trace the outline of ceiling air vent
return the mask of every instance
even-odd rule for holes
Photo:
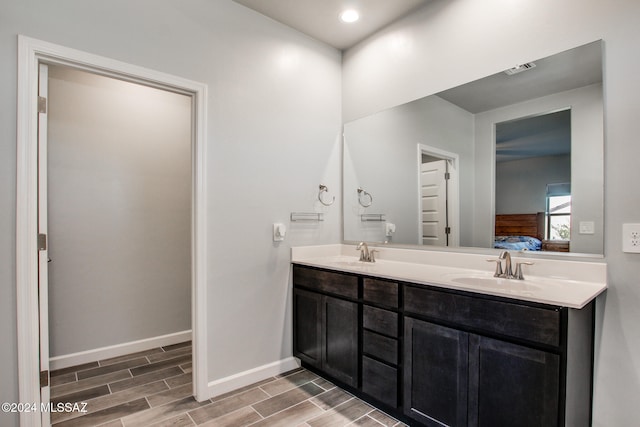
[[[521,64],[509,69],[505,70],[504,73],[508,75],[512,75],[520,73],[536,67],[535,63],[531,62],[532,63],[527,63]]]

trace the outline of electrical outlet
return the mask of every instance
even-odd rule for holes
[[[634,253],[640,253],[640,224],[623,224],[623,252]]]

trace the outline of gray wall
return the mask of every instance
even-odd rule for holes
[[[571,159],[569,155],[560,155],[552,156],[537,157],[511,161],[500,162],[496,164],[496,214],[516,214],[544,212],[546,208],[546,184],[571,182]]]
[[[605,296],[598,297],[595,365],[594,426],[625,426],[637,424],[637,405],[640,394],[640,366],[637,362],[640,351],[640,335],[637,327],[640,323],[640,289],[637,276],[640,269],[640,255],[622,253],[621,224],[625,222],[640,222],[640,201],[637,190],[629,187],[629,183],[640,182],[640,170],[635,163],[640,154],[640,145],[635,142],[640,132],[640,81],[637,77],[640,56],[634,54],[640,34],[640,1],[622,0],[613,5],[605,0],[598,0],[586,3],[579,0],[506,2],[499,0],[476,1],[472,0],[436,0],[431,5],[401,20],[346,53],[343,64],[344,118],[348,121],[495,73],[534,58],[539,58],[599,39],[604,39],[605,185],[605,259],[608,264],[609,288]]]
[[[289,212],[316,210],[317,187],[323,182],[340,201],[341,53],[229,0],[193,0],[178,3],[168,0],[114,1],[107,3],[81,1],[7,0],[0,3],[0,121],[0,333],[0,361],[0,401],[18,401],[17,377],[15,267],[15,220],[17,33],[205,83],[209,86],[208,113],[208,217],[207,310],[209,365],[208,380],[213,381],[291,356],[291,317],[289,289],[290,246],[340,242],[340,202],[325,210],[325,221],[311,226],[290,225],[286,241],[278,245],[271,241],[271,223],[288,222]],[[13,414],[0,414],[0,425],[16,426],[19,418]]]
[[[159,336],[191,329],[190,273],[191,179],[191,98],[186,96],[59,66],[50,66],[49,71],[48,121],[49,237],[49,257],[54,260],[49,266],[50,355],[54,357]]]

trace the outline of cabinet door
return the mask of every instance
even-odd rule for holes
[[[396,368],[377,361],[373,359],[363,356],[362,361],[362,391],[368,395],[385,404],[393,408],[398,408],[398,372]]]
[[[294,288],[293,301],[293,305],[294,321],[293,325],[294,341],[294,355],[310,365],[321,369],[322,325],[323,320],[322,311],[322,295]]]
[[[405,318],[404,345],[404,410],[406,415],[428,426],[467,426],[468,366],[468,333],[411,318]]]
[[[326,373],[351,386],[356,387],[358,382],[358,307],[356,303],[326,296],[322,296],[324,324],[324,330],[322,336],[323,363],[322,368]]]
[[[493,339],[470,335],[469,426],[488,427],[514,425],[521,427],[550,427],[558,425],[559,411],[559,379],[560,357],[555,354]]]

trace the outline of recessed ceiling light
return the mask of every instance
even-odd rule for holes
[[[340,19],[344,22],[347,23],[351,23],[356,22],[359,18],[359,13],[355,10],[351,9],[343,11],[340,15]]]

